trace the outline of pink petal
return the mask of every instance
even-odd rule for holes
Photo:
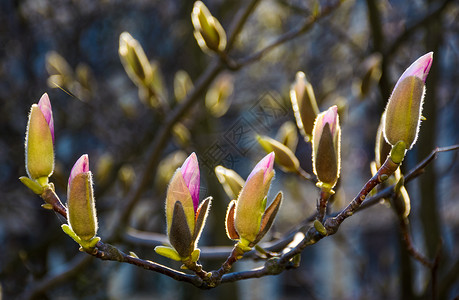
[[[48,94],[44,93],[38,103],[38,105],[44,116],[48,124],[52,136],[53,144],[54,142],[54,124],[52,112],[52,109]]]
[[[81,173],[88,172],[89,170],[89,158],[87,154],[84,154],[77,160],[72,169],[70,173],[68,184],[70,187],[71,182],[75,176]]]
[[[425,83],[426,79],[431,67],[433,59],[433,52],[430,52],[420,57],[408,67],[398,80],[396,86],[395,84],[394,90],[401,81],[405,78],[411,76],[415,76],[422,80]]]
[[[272,152],[267,155],[261,160],[259,162],[254,168],[250,174],[247,179],[248,182],[250,178],[261,169],[263,169],[264,170],[265,178],[269,173],[273,171],[273,167],[275,156],[274,152]]]
[[[330,128],[332,136],[334,135],[334,133],[336,130],[337,125],[338,109],[336,105],[335,105],[331,107],[325,112],[325,113],[323,117],[322,124],[322,129],[324,125],[325,126],[326,123],[329,123]]]
[[[194,151],[185,161],[180,169],[185,182],[189,190],[192,197],[193,202],[195,211],[197,210],[199,203],[200,177],[200,172],[197,157]]]

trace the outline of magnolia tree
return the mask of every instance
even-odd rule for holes
[[[55,164],[54,142],[59,138],[59,128],[54,127],[51,101],[46,93],[31,107],[25,141],[25,163],[28,177],[20,177],[21,182],[44,200],[43,208],[53,210],[67,220],[61,229],[79,245],[79,250],[99,259],[131,264],[206,289],[230,282],[279,274],[286,270],[299,267],[302,250],[326,238],[333,238],[344,221],[355,213],[385,200],[393,207],[399,219],[406,247],[411,256],[435,273],[439,259],[418,252],[411,241],[408,220],[410,212],[410,198],[404,184],[418,176],[439,152],[459,149],[457,145],[436,150],[407,174],[402,174],[400,167],[407,153],[413,146],[422,130],[421,121],[426,82],[434,57],[433,51],[406,62],[406,70],[400,76],[393,89],[381,118],[375,142],[375,159],[371,165],[372,176],[342,210],[332,213],[328,208],[341,174],[341,141],[342,137],[338,107],[334,105],[320,113],[312,86],[303,72],[298,72],[290,90],[291,107],[295,117],[297,128],[285,130],[285,134],[276,139],[260,135],[253,137],[267,153],[256,165],[245,180],[233,170],[220,166],[215,167],[215,174],[232,201],[227,206],[225,224],[228,238],[234,241],[234,246],[217,270],[210,270],[200,260],[199,238],[205,229],[207,215],[214,213],[211,208],[212,196],[200,197],[200,168],[197,153],[190,153],[170,179],[164,201],[168,242],[153,249],[157,254],[183,264],[180,271],[154,261],[155,257],[147,259],[140,257],[126,247],[112,245],[125,228],[126,222],[144,189],[149,183],[147,176],[140,181],[122,213],[114,223],[118,225],[112,233],[103,237],[98,236],[97,207],[93,189],[93,179],[87,154],[81,155],[69,173],[66,201],[59,198],[51,179]],[[164,129],[158,134],[151,158],[146,164],[146,169],[157,164],[171,131],[185,113],[196,101],[197,95],[207,88],[222,69],[237,70],[276,46],[277,41],[262,51],[242,60],[234,60],[229,53],[236,33],[240,30],[252,7],[248,5],[246,14],[241,15],[232,34],[227,37],[225,30],[201,1],[194,4],[191,16],[196,41],[204,52],[217,58],[199,81],[194,85],[186,72],[177,73],[174,83],[174,91],[178,104],[172,110],[165,94],[164,83],[157,65],[150,63],[138,41],[127,32],[121,33],[119,41],[119,55],[127,75],[138,86],[139,97],[146,105],[167,114]],[[272,226],[283,202],[290,200],[277,190],[272,200],[266,196],[275,177],[275,168],[295,175],[302,180],[313,182],[317,188],[317,211],[305,219],[308,225],[271,242],[268,249],[260,242]],[[224,114],[229,105],[226,100],[233,87],[226,79],[217,83],[212,93],[207,93],[206,104],[217,114]],[[300,168],[300,161],[308,158],[296,157],[297,129],[306,143],[311,143],[313,175]],[[232,268],[237,261],[246,258],[262,259],[266,262],[262,267],[234,272]],[[318,10],[304,27],[329,13],[335,6],[330,6]]]

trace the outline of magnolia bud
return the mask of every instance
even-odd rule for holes
[[[154,249],[159,254],[174,259],[180,258],[180,260],[192,260],[197,259],[200,255],[191,255],[197,251],[196,245],[202,231],[210,205],[211,197],[206,198],[199,206],[200,173],[196,154],[192,153],[185,161],[181,168],[177,169],[169,184],[166,200],[166,211],[167,231],[170,242],[173,248],[160,246]]]
[[[231,202],[227,210],[226,227],[229,238],[238,240],[242,247],[252,247],[259,242],[269,229],[273,222],[281,203],[283,193],[279,193],[271,205],[266,210],[266,198],[274,173],[273,166],[275,154],[272,152],[266,156],[257,164],[248,177],[244,186],[241,191],[237,200]]]
[[[128,32],[124,32],[120,34],[119,43],[119,55],[126,72],[131,79],[136,85],[141,86],[143,83],[150,82],[153,75],[152,69],[143,49],[137,40],[132,37]]]
[[[75,164],[72,169],[69,177],[67,194],[68,226],[64,228],[63,226],[64,231],[77,241],[84,248],[89,248],[94,247],[97,240],[99,239],[95,239],[98,227],[92,183],[92,175],[89,169],[89,162],[88,155],[85,154],[80,157]]]
[[[340,171],[340,139],[341,131],[339,123],[338,109],[337,106],[332,106],[326,111],[318,115],[315,122],[313,133],[312,145],[313,151],[313,170],[319,180],[319,184],[328,186],[330,189],[334,187],[339,177]]]
[[[224,115],[227,111],[231,103],[230,99],[230,95],[232,94],[234,85],[233,81],[233,76],[229,74],[223,74],[217,78],[212,86],[208,91],[205,98],[205,103],[206,107],[210,112],[214,116],[218,118]]]
[[[193,10],[191,14],[191,17],[194,28],[194,35],[199,45],[203,51],[208,52],[211,50],[217,52],[221,52],[225,50],[226,46],[226,34],[223,28],[217,19],[212,16],[210,12],[204,4],[200,1],[196,1],[194,4]]]
[[[298,139],[297,128],[293,122],[291,121],[286,121],[279,129],[276,135],[275,140],[276,140],[288,147],[292,152],[295,152],[298,143]]]
[[[312,134],[314,123],[314,121],[319,113],[313,89],[311,84],[307,80],[303,72],[297,72],[295,81],[290,90],[290,97],[297,125],[301,133],[304,137],[306,141],[310,141]]]
[[[215,169],[215,173],[219,181],[222,185],[226,193],[231,199],[235,199],[239,194],[245,182],[234,170],[228,169],[222,166],[216,166]]]
[[[386,141],[393,146],[400,141],[404,142],[406,149],[411,149],[416,142],[420,126],[422,105],[425,91],[425,81],[431,66],[433,58],[433,52],[430,52],[417,59],[402,75],[398,81],[390,97],[385,111],[384,134]]]
[[[48,181],[48,177],[53,173],[54,167],[54,151],[53,147],[54,139],[54,125],[51,106],[48,95],[45,93],[41,98],[38,104],[33,104],[30,111],[25,143],[26,168],[29,178],[36,181],[41,185],[46,185]]]
[[[280,165],[282,169],[286,172],[298,172],[300,164],[298,160],[294,153],[288,147],[281,143],[269,137],[265,136],[256,136],[259,143],[266,152],[275,152],[275,159],[276,163]]]
[[[177,102],[181,102],[193,88],[193,83],[189,75],[186,71],[182,70],[180,70],[175,74],[174,79],[174,94]]]

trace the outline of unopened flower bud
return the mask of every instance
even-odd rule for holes
[[[319,113],[319,110],[316,101],[312,85],[308,82],[304,73],[300,71],[301,72],[297,72],[295,81],[290,90],[290,97],[296,121],[301,134],[303,135],[306,141],[310,141],[314,125],[314,121]]]
[[[205,103],[206,107],[214,117],[220,117],[224,115],[227,111],[231,104],[230,97],[233,91],[234,81],[232,75],[227,73],[223,74],[216,79],[214,83],[208,91],[205,98]]]
[[[298,160],[294,153],[286,146],[278,141],[266,136],[256,136],[259,143],[266,152],[275,152],[275,162],[286,172],[297,172],[300,165]]]
[[[192,153],[185,161],[180,169],[178,169],[172,178],[169,185],[166,198],[166,211],[167,231],[170,242],[173,248],[163,246],[155,248],[157,253],[173,259],[187,260],[199,257],[199,255],[192,255],[197,250],[196,245],[202,231],[210,205],[211,197],[208,197],[199,204],[200,174],[196,153]]]
[[[36,181],[41,185],[46,185],[48,181],[48,177],[53,173],[54,167],[54,151],[53,147],[54,139],[54,125],[51,106],[48,95],[45,93],[41,98],[38,104],[33,104],[30,111],[25,143],[26,168],[29,178]]]
[[[291,121],[286,121],[279,129],[276,135],[275,140],[276,140],[288,147],[292,152],[295,152],[298,142],[297,126]]]
[[[217,19],[213,17],[207,7],[200,1],[196,1],[194,4],[193,10],[191,14],[191,17],[194,28],[194,35],[199,45],[204,52],[209,52],[209,49],[216,52],[221,52],[225,50],[226,46],[226,34],[223,28]]]
[[[330,190],[335,185],[339,177],[340,171],[340,139],[341,131],[339,123],[338,109],[337,106],[332,106],[326,111],[318,115],[315,122],[313,133],[312,145],[313,153],[313,170],[319,180],[319,184],[327,186]]]
[[[182,70],[180,70],[175,74],[174,79],[174,94],[177,102],[181,102],[193,88],[193,83],[189,75],[186,71]]]
[[[411,149],[416,142],[420,125],[422,107],[425,90],[425,81],[432,64],[433,56],[433,52],[430,52],[417,59],[402,75],[398,81],[389,99],[385,112],[385,116],[384,135],[387,142],[393,146],[400,141],[404,142],[406,149]]]
[[[137,40],[132,37],[128,32],[124,32],[120,34],[119,43],[119,55],[126,72],[131,79],[136,85],[140,86],[146,82],[150,82],[153,75],[152,69],[143,49]]]
[[[272,204],[266,209],[267,194],[274,174],[273,166],[275,154],[272,151],[258,163],[248,177],[244,186],[241,191],[237,200],[233,200],[228,207],[226,221],[226,226],[228,237],[232,239],[239,240],[239,242],[244,249],[252,247],[259,242],[269,229],[273,222],[281,203],[282,197],[282,193],[278,194]]]
[[[98,228],[94,197],[93,192],[92,174],[89,170],[89,162],[88,155],[85,154],[78,159],[71,171],[68,183],[68,198],[67,202],[68,214],[68,219],[69,225],[73,232],[83,241],[88,241],[95,237]]]
[[[219,181],[222,185],[226,193],[231,199],[235,199],[239,194],[245,182],[234,170],[225,168],[226,167],[220,166],[215,167],[215,173]]]

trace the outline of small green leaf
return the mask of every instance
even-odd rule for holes
[[[172,259],[176,261],[181,261],[182,259],[175,249],[165,246],[158,246],[154,248],[154,251],[158,254],[165,257]]]
[[[40,195],[43,193],[44,189],[40,184],[26,176],[21,176],[19,179],[23,184],[35,193],[35,194]]]

